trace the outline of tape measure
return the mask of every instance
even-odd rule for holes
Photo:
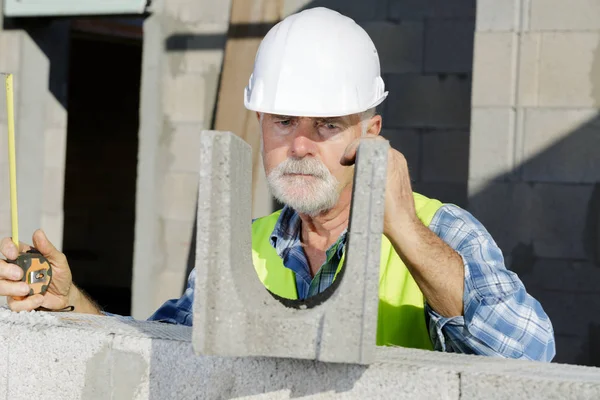
[[[49,286],[52,279],[52,269],[48,260],[36,249],[32,249],[19,255],[16,260],[9,260],[9,262],[17,265],[22,269],[24,273],[21,281],[26,282],[30,288],[29,296],[36,294],[45,294]]]

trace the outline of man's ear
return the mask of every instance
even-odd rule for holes
[[[367,133],[369,135],[371,135],[376,136],[380,134],[382,127],[382,119],[381,115],[374,115],[370,120],[368,124]]]

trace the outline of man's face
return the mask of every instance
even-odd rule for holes
[[[281,202],[291,207],[300,213],[315,216],[334,207],[339,199],[340,192],[351,184],[353,175],[353,167],[341,166],[340,160],[347,146],[354,140],[361,136],[361,123],[358,115],[330,118],[293,117],[268,114],[263,114],[261,123],[263,144],[262,151],[265,170],[271,193]]]

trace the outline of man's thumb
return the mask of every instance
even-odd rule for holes
[[[33,243],[35,248],[46,258],[53,264],[59,264],[63,261],[63,257],[62,253],[57,250],[54,246],[48,239],[44,232],[40,228],[34,232],[33,237]]]

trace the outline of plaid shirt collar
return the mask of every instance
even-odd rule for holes
[[[284,261],[284,265],[290,250],[296,246],[301,246],[301,230],[302,222],[298,213],[288,206],[284,206],[270,237],[270,243],[275,249],[277,253]],[[341,259],[345,248],[347,233],[346,228],[335,243],[326,251],[327,259],[329,259],[336,253],[337,258]]]

